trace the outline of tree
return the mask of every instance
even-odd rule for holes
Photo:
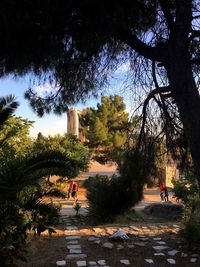
[[[64,174],[69,175],[77,168],[78,164],[74,159],[69,158],[66,154],[55,149],[50,151],[39,151],[33,155],[31,148],[27,149],[26,143],[28,139],[27,135],[31,122],[15,117],[11,116],[14,112],[18,105],[14,97],[10,96],[0,99],[0,148],[1,152],[0,171],[0,257],[0,266],[13,266],[13,258],[24,259],[23,255],[24,247],[27,236],[27,231],[33,229],[39,236],[42,231],[48,230],[50,234],[54,231],[52,227],[58,223],[59,213],[59,208],[52,203],[43,202],[43,197],[47,196],[62,197],[66,195],[58,190],[50,188],[45,190],[41,181],[50,174],[60,175]]]
[[[152,98],[158,106],[165,126],[172,120],[174,112],[170,112],[176,108],[175,113],[179,115],[190,147],[198,181],[200,185],[200,99],[198,88],[199,84],[200,44],[199,18],[200,14],[199,0],[165,0],[107,1],[60,1],[52,2],[48,0],[42,1],[14,1],[10,2],[2,1],[0,6],[2,22],[0,28],[1,37],[0,54],[2,76],[12,73],[19,75],[24,74],[31,70],[45,82],[48,76],[50,81],[54,80],[59,89],[54,95],[50,94],[41,99],[34,91],[30,90],[25,95],[30,100],[34,109],[41,115],[52,110],[59,113],[67,109],[67,105],[84,98],[91,90],[99,88],[106,80],[108,73],[117,67],[119,62],[128,58],[133,69],[137,86],[146,85],[146,99],[144,103],[143,114],[144,122],[147,117],[147,107]],[[181,125],[176,121],[170,124],[178,130]],[[144,131],[145,122],[141,127]]]
[[[32,148],[32,155],[36,155],[43,152],[45,153],[49,152],[50,153],[53,151],[58,151],[66,156],[71,162],[67,169],[63,170],[64,171],[61,176],[66,176],[69,178],[73,178],[77,176],[80,172],[81,171],[85,171],[87,170],[90,158],[89,153],[88,147],[84,145],[81,141],[76,138],[76,136],[69,134],[64,134],[63,136],[59,135],[44,137],[40,132]]]
[[[6,161],[13,159],[17,157],[24,157],[28,154],[29,154],[33,143],[29,135],[29,132],[30,128],[33,124],[33,122],[28,120],[29,119],[22,119],[21,117],[11,116],[10,116],[6,122],[4,124],[0,132],[0,156],[1,164]]]
[[[53,151],[55,152],[49,152],[41,153],[35,156],[30,155],[26,157],[13,159],[9,161],[5,164],[0,166],[0,203],[1,207],[0,214],[0,260],[1,266],[10,266],[13,262],[13,258],[24,258],[22,257],[28,230],[34,230],[39,236],[42,231],[48,230],[50,234],[54,231],[52,227],[58,223],[59,213],[59,208],[52,203],[44,202],[43,197],[53,196],[56,197],[65,197],[65,194],[54,190],[44,190],[43,185],[41,182],[44,178],[50,174],[61,175],[64,171],[66,172],[74,162],[61,153]]]
[[[89,147],[93,150],[93,157],[100,162],[104,162],[113,160],[120,163],[121,159],[118,154],[124,150],[129,131],[130,125],[128,118],[128,114],[125,110],[125,105],[122,97],[116,95],[107,97],[106,96],[102,97],[101,102],[97,104],[97,109],[89,108],[85,110],[80,118],[82,129],[84,136],[86,136]]]

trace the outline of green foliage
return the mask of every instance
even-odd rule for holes
[[[106,142],[107,140],[108,131],[107,127],[103,124],[98,117],[95,120],[94,124],[90,125],[90,130],[88,130],[89,134],[86,134],[86,137],[90,138],[91,145],[96,146],[100,145],[101,144]]]
[[[186,239],[187,243],[189,246],[190,247],[194,246],[195,245],[200,245],[200,223],[195,222],[191,220],[189,221],[185,224],[185,227],[183,231],[182,232],[182,236]]]
[[[181,200],[184,204],[189,204],[190,200],[190,198],[196,196],[194,195],[198,194],[198,188],[197,181],[193,173],[189,172],[185,174],[185,178],[182,180],[175,181],[171,181],[173,182],[174,189],[173,187],[174,196],[177,200]]]
[[[200,202],[198,186],[193,172],[190,167],[190,171],[187,171],[184,175],[184,179],[176,181],[173,181],[174,189],[173,187],[174,195],[174,196],[184,204],[184,212],[183,216],[184,222],[184,228],[181,232],[181,234],[185,239],[189,247],[192,247],[200,244]]]
[[[187,243],[190,247],[198,245],[200,245],[200,200],[199,195],[195,195],[197,196],[190,197],[186,206],[186,213],[187,213],[185,225],[184,229],[181,232],[182,236],[186,239]]]
[[[96,177],[91,177],[85,182],[85,186],[87,189],[87,197],[89,204],[88,212],[89,216],[94,223],[105,222],[111,222],[115,217],[117,215],[122,213],[132,206],[141,199],[141,195],[139,198],[139,192],[136,193],[133,188],[129,187],[122,177],[112,176],[114,177],[109,178],[106,176],[101,176],[97,175]]]
[[[30,127],[32,127],[33,123],[34,122],[27,120],[29,119],[23,119],[20,117],[10,116],[6,122],[4,124],[0,132],[0,160],[2,165],[3,163],[4,162],[9,161],[13,159],[13,161],[16,157],[24,157],[28,154],[29,154],[33,143],[29,135]]]
[[[0,128],[2,131],[2,128],[6,122],[7,122],[9,118],[15,111],[19,104],[16,100],[14,96],[13,95],[9,95],[5,97],[0,97]]]
[[[59,222],[59,216],[60,207],[55,205],[51,203],[40,203],[40,204],[36,206],[34,211],[32,214],[32,219],[31,224],[32,222],[32,228],[36,236],[36,232],[39,237],[41,233],[47,230],[50,235],[53,233],[56,233],[54,229],[53,230],[53,226],[56,226]]]
[[[154,154],[148,153],[147,154],[147,150],[143,151],[135,150],[130,151],[126,152],[124,159],[122,163],[119,167],[119,171],[120,173],[124,178],[124,179],[132,183],[135,188],[136,193],[138,190],[139,196],[142,189],[145,182],[146,183],[151,175],[152,168],[153,170],[155,166],[154,158]]]
[[[18,117],[10,116],[17,104],[10,101],[14,98],[0,100],[0,116],[3,114],[0,118],[2,122],[0,136],[0,228],[0,266],[11,266],[15,258],[25,259],[23,255],[28,230],[33,230],[35,234],[39,235],[46,230],[51,234],[56,231],[52,228],[58,223],[59,217],[59,207],[47,202],[47,197],[66,197],[65,193],[42,182],[47,175],[54,174],[61,175],[63,174],[70,175],[81,168],[81,161],[84,156],[86,157],[85,151],[75,139],[71,138],[70,141],[71,150],[68,155],[65,150],[57,149],[55,146],[50,149],[39,149],[33,153],[33,145],[28,135],[32,122],[22,119]],[[76,159],[73,158],[73,153],[77,153],[80,149],[80,152]],[[72,148],[72,142],[74,146],[74,152]]]
[[[119,168],[120,176],[112,176],[110,179],[106,176],[102,176],[90,177],[84,184],[87,189],[87,198],[89,203],[89,207],[88,209],[90,218],[92,219],[94,223],[104,222],[108,222],[113,220],[115,216],[120,214],[132,207],[142,199],[143,193],[143,186],[146,181],[152,167],[152,163],[148,159],[146,155],[141,152],[137,151],[134,151],[126,153],[123,161]]]
[[[78,213],[81,207],[81,204],[77,202],[76,201],[73,207],[76,212],[76,215],[78,215]]]
[[[97,104],[97,109],[90,108],[86,109],[80,119],[81,124],[83,133],[86,137],[88,141],[88,144],[91,149],[93,153],[94,158],[101,163],[105,163],[107,161],[113,160],[117,162],[121,161],[121,156],[123,152],[127,138],[130,124],[128,121],[128,115],[125,110],[125,105],[121,96],[114,95],[116,96],[105,97],[107,96],[102,97],[101,103]],[[118,154],[120,157],[117,157]]]
[[[80,172],[81,171],[85,171],[87,170],[90,158],[89,153],[88,147],[86,146],[79,140],[73,135],[69,134],[65,134],[62,136],[60,135],[44,137],[41,133],[39,133],[35,143],[34,144],[32,149],[32,153],[37,155],[37,153],[46,152],[58,151],[66,156],[66,158],[70,160],[70,164],[66,170],[63,169],[63,173],[59,172],[61,176],[66,176],[69,178],[73,178],[77,176]],[[53,171],[56,172],[56,170]]]
[[[52,204],[51,203],[43,202],[43,198],[48,196],[51,197],[65,197],[64,193],[60,192],[56,189],[47,187],[41,183],[42,178],[50,173],[52,173],[54,169],[61,170],[64,168],[68,168],[68,162],[66,160],[66,156],[58,152],[50,153],[48,152],[24,158],[15,159],[0,167],[0,233],[1,239],[0,254],[5,254],[5,263],[10,258],[9,262],[13,261],[13,257],[20,256],[25,243],[27,230],[34,230],[39,236],[43,231],[48,230],[50,234],[54,232],[53,227],[58,223],[59,213],[59,208]],[[9,250],[10,245],[13,249]]]

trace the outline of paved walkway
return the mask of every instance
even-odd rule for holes
[[[134,223],[134,225],[113,225],[98,227],[88,227],[81,221],[79,217],[74,216],[76,212],[73,208],[73,200],[61,202],[62,206],[61,214],[65,223],[66,227],[65,226],[66,251],[62,259],[58,259],[56,266],[65,267],[63,266],[79,267],[83,266],[90,267],[101,267],[99,266],[110,267],[137,266],[148,266],[167,267],[171,265],[189,267],[199,266],[200,255],[200,251],[190,252],[185,249],[183,242],[177,234],[181,227],[179,223],[146,223]],[[139,203],[135,208],[138,209],[142,209],[148,204],[160,202],[159,189],[147,189],[144,193],[144,200]],[[79,202],[81,206],[80,214],[85,214],[87,211],[87,204],[84,190],[80,188],[79,197]],[[122,238],[121,242],[115,242],[111,239],[112,235],[117,233]],[[168,200],[173,200],[171,193]]]
[[[155,203],[159,203],[161,202],[160,200],[159,189],[148,189],[144,191],[144,199],[135,206],[134,209],[139,210],[141,210],[148,205]],[[67,215],[71,216],[76,214],[75,210],[73,208],[73,204],[74,204],[73,200],[65,201],[66,200],[60,202],[60,203],[62,206],[61,215],[67,216],[65,215]],[[87,203],[85,194],[85,190],[81,189],[80,188],[79,197],[78,195],[79,200],[78,201],[81,205],[80,214],[86,214],[87,210],[86,211],[87,205]],[[172,197],[172,193],[169,193],[169,200],[173,202],[174,202],[174,199]]]

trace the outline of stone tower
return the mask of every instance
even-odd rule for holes
[[[79,136],[79,125],[78,110],[75,108],[71,108],[67,113],[67,133],[70,133],[77,136],[78,138]]]
[[[82,111],[80,111],[75,108],[71,108],[67,113],[67,133],[70,133],[76,136],[80,141],[84,142],[86,141],[86,137],[83,135],[82,131],[82,127],[79,121],[79,116],[82,114],[84,114],[84,110]]]

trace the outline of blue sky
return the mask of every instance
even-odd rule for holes
[[[27,77],[15,79],[10,78],[12,77],[8,77],[6,78],[0,79],[0,95],[5,96],[9,94],[14,94],[19,102],[20,105],[16,112],[16,116],[20,116],[23,118],[27,118],[35,122],[34,125],[30,131],[30,135],[33,137],[37,136],[38,133],[41,132],[46,136],[48,135],[61,134],[65,133],[67,130],[67,115],[65,114],[59,116],[52,114],[48,114],[41,118],[40,118],[34,113],[27,100],[24,99],[24,93],[28,88],[29,84],[29,80]],[[122,67],[111,80],[111,84],[106,90],[106,95],[117,94],[122,95],[126,104],[128,110],[130,109],[131,101],[129,92],[126,96],[122,90],[122,78],[124,70]],[[84,104],[79,102],[76,107],[81,110],[86,107],[95,107],[98,101],[99,103],[101,98],[97,99],[92,98],[87,100]]]

